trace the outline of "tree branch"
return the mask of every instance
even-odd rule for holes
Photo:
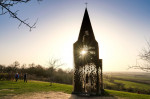
[[[65,65],[65,64],[60,62],[60,59],[55,59],[51,58],[49,61],[49,66],[54,68],[55,69],[56,69],[61,66]]]
[[[17,13],[19,10],[15,11],[17,12],[13,12],[10,10],[10,7],[14,6],[15,4],[22,3],[26,3],[32,0],[0,0],[0,3],[1,11],[0,15],[5,15],[3,14],[9,13],[10,17],[17,19],[19,22],[20,20],[20,23],[18,27],[18,28],[23,24],[27,26],[28,28],[29,26],[30,31],[34,28],[36,28],[36,26],[35,26],[37,22],[38,18],[36,21],[33,25],[31,25],[25,21],[29,20],[27,19],[23,20],[18,17],[17,14]],[[43,0],[37,0],[38,2]]]
[[[127,66],[130,67],[127,69],[133,68],[134,69],[138,69],[148,72],[150,72],[150,39],[149,42],[147,39],[146,41],[146,45],[147,43],[146,47],[143,48],[141,52],[140,52],[138,56],[139,56],[140,60],[139,58],[140,62],[139,64],[136,59],[136,65],[134,66],[135,65],[131,66]]]

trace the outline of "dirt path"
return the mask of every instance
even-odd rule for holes
[[[4,97],[3,99],[118,99],[114,97],[83,97],[70,94],[68,94],[60,92],[54,92],[50,91],[52,92],[47,92],[35,93],[25,94],[12,96],[12,95]]]

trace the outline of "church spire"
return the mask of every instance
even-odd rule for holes
[[[86,2],[85,4],[87,9],[87,5],[88,3]]]
[[[86,32],[87,33],[88,31],[88,34],[91,40],[95,40],[95,39],[92,27],[89,16],[87,9],[86,7],[85,9],[84,16],[82,21],[82,25],[81,26],[79,35],[78,40],[78,41],[82,41],[82,39]]]

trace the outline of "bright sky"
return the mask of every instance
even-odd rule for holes
[[[19,8],[18,16],[22,19],[30,18],[27,22],[34,23],[38,17],[38,22],[35,29],[30,32],[28,27],[22,25],[18,30],[19,21],[15,19],[10,18],[8,14],[0,16],[0,64],[10,65],[15,61],[19,61],[22,65],[24,63],[29,64],[31,63],[40,64],[47,67],[48,61],[52,58],[61,59],[61,62],[67,64],[61,68],[73,68],[73,43],[77,40],[78,36],[85,9],[85,2],[88,2],[88,10],[94,33],[99,45],[100,58],[104,59],[103,60],[103,71],[127,71],[128,65],[135,65],[136,59],[138,59],[138,55],[141,50],[146,44],[146,39],[149,39],[150,35],[150,0],[44,0],[39,4],[36,0],[32,0],[32,2],[25,4],[18,5],[13,7],[14,12]]]

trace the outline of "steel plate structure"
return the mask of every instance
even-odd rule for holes
[[[73,45],[74,63],[74,88],[73,93],[78,94],[98,95],[102,95],[103,91],[103,85],[102,68],[102,59],[99,59],[99,48],[98,43],[95,38],[92,27],[88,13],[87,9],[86,7],[85,11],[81,27],[78,39]]]

